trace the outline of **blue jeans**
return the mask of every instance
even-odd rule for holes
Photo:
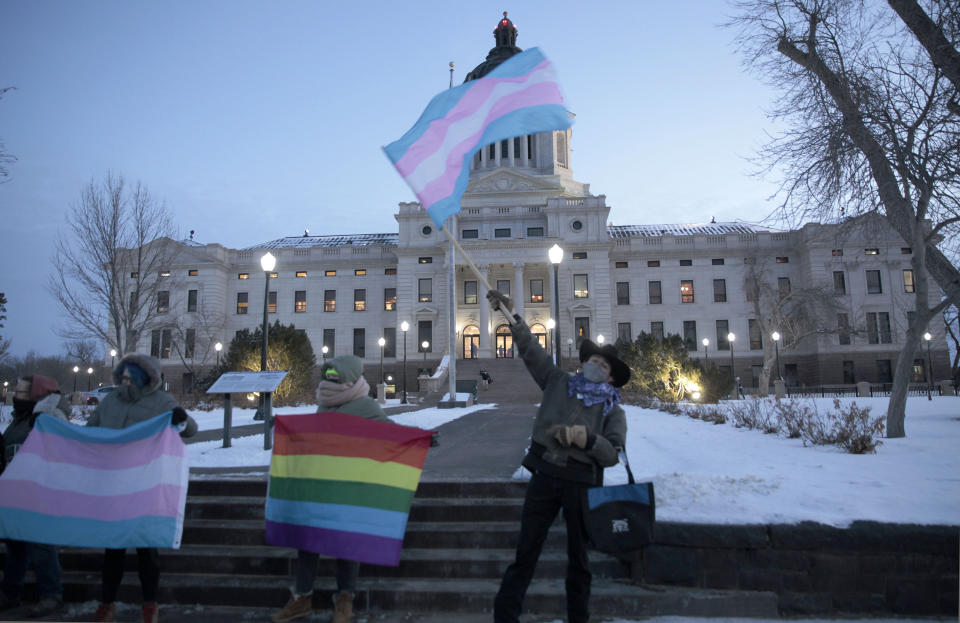
[[[550,527],[562,507],[566,523],[568,564],[565,587],[566,591],[568,623],[586,623],[589,619],[589,602],[592,576],[589,570],[583,509],[587,485],[558,479],[541,473],[534,473],[529,481],[523,506],[520,533],[515,560],[506,571],[494,603],[494,623],[517,623],[520,615],[524,598],[532,578]]]
[[[56,546],[22,541],[5,540],[7,552],[4,568],[4,576],[1,588],[8,598],[18,602],[21,597],[25,574],[28,566],[32,564],[36,576],[39,595],[41,599],[48,597],[62,599],[61,570]]]
[[[296,594],[302,595],[313,591],[314,580],[318,572],[319,554],[303,550],[298,550],[298,557],[296,567]],[[359,570],[359,563],[355,561],[336,559],[336,570],[337,590],[342,592],[355,593]]]

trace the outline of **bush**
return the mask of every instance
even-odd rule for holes
[[[839,400],[834,398],[834,408],[837,412],[834,416],[835,432],[835,443],[848,452],[854,454],[875,453],[877,447],[883,443],[879,438],[884,434],[885,426],[884,418],[880,416],[871,421],[869,417],[870,407],[862,408],[855,403],[851,403],[846,409],[842,408]]]

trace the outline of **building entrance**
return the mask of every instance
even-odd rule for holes
[[[479,357],[479,339],[480,335],[479,328],[473,324],[463,329],[462,342],[462,351],[464,359],[474,359]]]
[[[513,340],[512,335],[508,326],[504,324],[497,327],[496,334],[496,358],[513,358]]]

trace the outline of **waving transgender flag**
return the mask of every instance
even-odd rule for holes
[[[537,48],[532,48],[508,59],[483,78],[465,83],[435,96],[417,122],[403,137],[387,146],[385,151],[397,170],[410,186],[439,229],[447,217],[460,211],[460,199],[467,187],[470,157],[481,147],[501,140],[523,135],[569,128],[572,119],[565,107],[552,64]]]

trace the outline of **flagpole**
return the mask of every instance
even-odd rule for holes
[[[451,403],[455,403],[457,399],[456,390],[456,315],[456,256],[455,247],[452,243],[449,248],[449,271],[448,276],[450,301],[449,310],[449,361],[448,365],[449,381],[449,398]],[[453,89],[454,62],[450,60],[449,65],[450,79],[448,88]],[[457,216],[452,215],[448,220],[453,222]]]
[[[444,224],[440,229],[449,240],[451,244],[461,256],[471,270],[487,291],[493,289],[481,272],[464,250],[455,239]],[[502,305],[500,311],[511,325],[516,325],[517,321],[512,314],[512,309],[510,313],[504,310]]]

